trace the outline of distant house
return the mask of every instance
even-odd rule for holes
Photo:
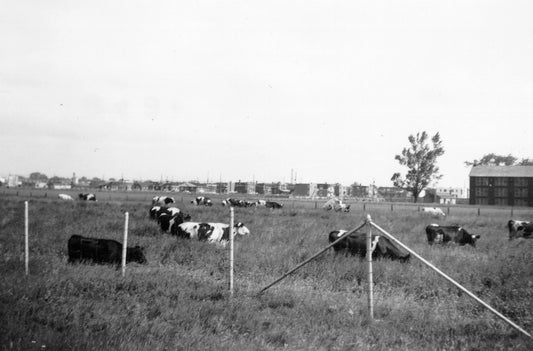
[[[469,175],[470,181],[470,204],[488,205],[533,206],[533,166],[476,166],[472,168]]]
[[[159,191],[161,190],[161,186],[159,182],[149,181],[135,181],[132,186],[132,190],[139,191]]]
[[[172,185],[171,190],[173,191],[184,192],[188,192],[193,193],[197,192],[198,185],[188,182],[184,182],[186,183],[181,183],[176,185]]]
[[[316,184],[312,183],[298,183],[294,184],[294,189],[292,195],[295,197],[311,197],[315,195],[317,190]]]
[[[118,191],[131,191],[133,186],[133,182],[129,181],[111,181],[104,184],[99,187],[103,190]]]
[[[255,189],[256,185],[255,182],[245,182],[237,181],[239,182],[235,182],[234,188],[236,193],[247,194],[255,194]]]
[[[270,183],[257,183],[255,187],[255,191],[257,194],[266,195],[270,195],[272,192],[272,187]]]

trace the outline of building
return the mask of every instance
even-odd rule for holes
[[[238,193],[245,194],[255,194],[256,190],[256,186],[255,182],[243,182],[239,181],[234,183],[234,191]]]
[[[437,187],[436,190],[436,195],[443,198],[459,198],[463,199],[468,198],[468,194],[466,189],[462,188],[448,187],[449,188]]]
[[[298,183],[294,184],[294,189],[292,195],[295,197],[311,197],[316,194],[317,190],[316,184],[312,183]]]
[[[469,175],[470,181],[470,204],[510,206],[533,206],[533,166],[477,166],[472,168]]]

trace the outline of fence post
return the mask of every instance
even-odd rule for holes
[[[366,252],[368,267],[368,295],[369,321],[373,321],[374,317],[373,304],[373,281],[372,258],[372,235],[371,216],[367,214],[367,226],[368,224],[367,242],[366,244],[367,248]]]
[[[234,287],[233,281],[234,279],[234,240],[233,236],[234,224],[234,208],[230,206],[230,282],[229,286],[230,290],[230,297],[233,297]]]
[[[125,214],[125,218],[124,237],[123,241],[122,260],[122,277],[125,277],[126,266],[127,248],[128,227],[129,214],[127,211]]]
[[[28,275],[29,273],[29,226],[28,201],[25,201],[25,209],[24,213],[25,221],[25,274]]]
[[[511,207],[511,217],[515,216],[514,215],[514,207],[515,206]]]
[[[478,206],[478,216],[480,216],[480,208]]]
[[[363,203],[363,211],[366,211],[366,203]]]
[[[315,200],[315,209],[317,209],[317,202]]]
[[[447,209],[447,215],[450,215],[450,206],[448,206]]]
[[[393,212],[393,204],[391,204],[391,212]]]

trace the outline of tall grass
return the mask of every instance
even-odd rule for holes
[[[30,198],[30,276],[24,276],[23,199],[3,196],[0,203],[0,349],[11,350],[167,350],[215,349],[248,350],[352,350],[482,350],[533,349],[531,343],[415,259],[406,264],[382,260],[374,263],[375,322],[370,323],[367,318],[366,263],[360,259],[327,252],[261,295],[255,296],[261,288],[327,245],[327,232],[336,229],[353,229],[366,217],[363,212],[331,213],[318,209],[296,207],[273,211],[262,208],[236,209],[236,221],[243,221],[253,233],[250,237],[237,237],[235,245],[235,297],[228,296],[228,250],[202,242],[179,239],[159,232],[157,225],[148,219],[149,203],[136,201],[63,202],[50,198]],[[472,216],[472,211],[454,212],[440,224],[460,224],[481,237],[476,248],[455,246],[441,247],[427,245],[424,227],[438,220],[413,211],[393,211],[377,208],[370,211],[374,221],[528,331],[533,330],[533,240],[508,241],[505,226],[509,213],[495,211],[489,216]],[[122,240],[123,220],[125,211],[130,212],[130,244],[146,247],[148,265],[129,264],[125,279],[113,266],[67,265],[67,239],[73,234]],[[185,202],[178,205],[191,215],[194,221],[229,222],[229,209],[216,205],[211,208],[195,207]]]

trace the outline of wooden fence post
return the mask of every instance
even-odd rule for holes
[[[480,216],[480,208],[478,206],[478,216]]]
[[[367,220],[368,230],[366,239],[367,243],[366,242],[367,249],[366,254],[368,266],[368,299],[369,319],[371,323],[374,318],[373,303],[373,280],[372,257],[372,233],[371,216],[367,214]]]
[[[25,274],[28,275],[29,273],[29,220],[28,201],[25,201],[25,209],[24,213],[25,221]]]
[[[127,250],[127,246],[128,228],[129,214],[127,211],[125,214],[125,218],[124,237],[123,241],[122,260],[122,277],[125,277],[126,266]]]

